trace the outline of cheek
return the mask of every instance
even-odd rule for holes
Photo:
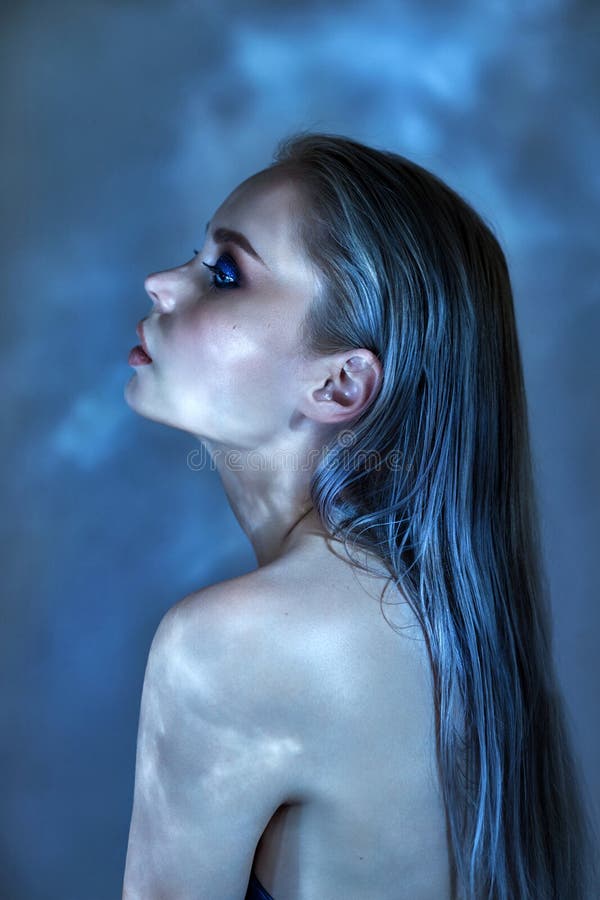
[[[232,399],[237,395],[248,397],[248,391],[262,395],[272,393],[274,399],[282,379],[288,371],[292,351],[288,328],[274,317],[264,319],[244,317],[242,309],[237,316],[234,310],[229,309],[226,316],[215,311],[205,309],[194,321],[184,322],[172,336],[170,351],[173,355],[174,372],[178,381],[203,393],[203,389],[218,390]]]

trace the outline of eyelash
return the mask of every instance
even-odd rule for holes
[[[239,287],[239,272],[233,258],[228,254],[222,254],[218,259],[216,265],[211,265],[205,262],[202,264],[211,271],[212,275],[211,282],[212,286],[219,290],[235,288]],[[235,277],[232,277],[231,273],[224,270],[219,264],[222,260],[227,260],[229,264],[229,268],[235,273]],[[228,280],[219,282],[216,278],[220,276]],[[199,251],[194,249],[194,255],[197,256]]]

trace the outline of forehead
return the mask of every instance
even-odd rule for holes
[[[266,170],[241,183],[226,199],[215,213],[211,221],[211,229],[226,227],[243,233],[270,268],[279,266],[282,257],[303,255],[299,237],[300,207],[300,191],[288,177]]]

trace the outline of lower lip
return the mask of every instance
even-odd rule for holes
[[[132,366],[141,366],[151,364],[152,360],[144,350],[141,345],[137,345],[131,349],[128,359],[128,364]]]

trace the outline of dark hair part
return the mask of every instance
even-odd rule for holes
[[[431,658],[437,718],[437,747],[456,889],[467,898],[577,900],[585,896],[589,833],[552,660],[550,612],[541,556],[524,387],[510,280],[504,253],[490,228],[460,196],[427,170],[400,156],[333,135],[303,134],[280,144],[273,167],[297,182],[303,201],[301,237],[322,283],[303,325],[308,349],[315,354],[365,347],[378,356],[383,368],[382,388],[370,406],[352,424],[352,440],[335,438],[314,472],[310,494],[324,524],[332,534],[376,552],[383,559],[420,622]],[[402,465],[380,465],[393,452]]]

